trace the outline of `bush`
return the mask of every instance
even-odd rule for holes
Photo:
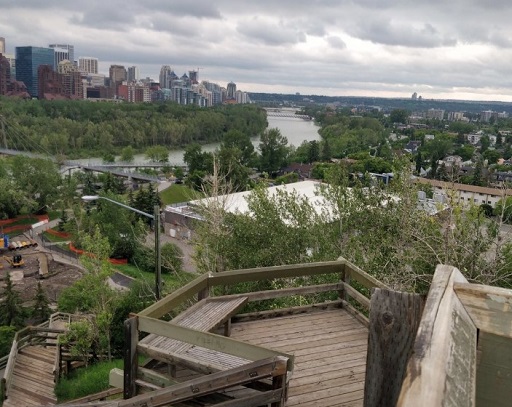
[[[123,368],[123,360],[120,359],[109,362],[98,363],[85,368],[81,368],[74,371],[67,377],[60,380],[55,387],[55,393],[59,403],[64,401],[71,400],[82,397],[109,389],[109,375],[111,368]]]
[[[166,243],[161,247],[162,270],[163,272],[172,273],[176,273],[182,271],[183,267],[183,252],[180,247],[172,243]]]
[[[17,330],[15,326],[6,325],[4,326],[0,326],[0,357],[7,356],[10,352],[13,340]]]

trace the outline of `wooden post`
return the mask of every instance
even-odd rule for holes
[[[399,397],[402,383],[406,372],[407,363],[412,351],[423,308],[423,298],[417,294],[403,293],[377,288],[372,290],[370,314],[370,321],[368,345],[364,397],[364,407],[395,406]]]
[[[133,317],[126,320],[124,324],[125,343],[124,356],[124,377],[123,396],[125,400],[133,397],[136,395],[136,384],[138,364],[137,355],[138,334],[137,317]]]
[[[284,375],[280,375],[272,377],[272,389],[275,390],[282,389],[282,393],[280,401],[274,402],[271,405],[271,407],[283,407],[285,406],[286,394],[286,372]]]

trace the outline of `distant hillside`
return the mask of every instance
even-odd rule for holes
[[[312,103],[319,104],[337,103],[341,106],[351,107],[360,106],[365,106],[369,108],[373,106],[380,107],[384,112],[396,109],[406,109],[410,111],[424,111],[432,108],[441,109],[448,111],[459,111],[477,113],[487,110],[512,113],[512,103],[508,102],[464,101],[456,100],[441,100],[425,99],[421,100],[388,98],[338,96],[334,97],[328,96],[267,93],[249,93],[250,98],[254,102],[266,105],[289,105],[304,106]]]

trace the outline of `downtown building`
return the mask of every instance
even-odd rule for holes
[[[67,44],[50,44],[48,47],[54,49],[54,56],[55,60],[54,63],[54,67],[58,67],[59,63],[65,60],[69,61],[73,64],[75,63],[74,56],[74,46]]]
[[[47,65],[54,69],[54,49],[39,47],[26,46],[24,47],[16,47],[16,80],[24,83],[30,96],[33,97],[38,97],[39,89],[39,83],[38,68],[42,65]]]
[[[6,57],[0,52],[0,95],[7,95],[8,90],[10,90],[11,80],[11,73],[10,64]]]
[[[98,60],[97,58],[89,57],[80,57],[78,61],[79,70],[83,72],[84,73],[94,74],[98,74]]]

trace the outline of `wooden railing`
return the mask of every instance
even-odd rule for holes
[[[338,305],[346,308],[367,325],[369,320],[366,316],[370,306],[370,294],[372,287],[387,288],[386,286],[345,259],[341,258],[335,261],[302,264],[230,271],[213,274],[205,274],[137,314],[142,317],[160,318],[169,313],[174,314],[188,303],[201,299],[213,294],[214,287],[232,287],[239,283],[292,278],[338,274],[337,281],[330,283],[304,286],[236,294],[248,297],[248,302],[252,302],[289,297],[299,295],[317,294],[328,292],[338,292]]]
[[[136,395],[136,380],[140,369],[137,364],[137,351],[145,352],[149,357],[169,359],[162,351],[152,350],[146,347],[137,348],[139,331],[169,338],[216,352],[223,353],[255,362],[274,357],[281,357],[286,360],[287,370],[293,371],[294,355],[282,353],[213,333],[200,331],[159,319],[167,315],[175,316],[192,304],[219,293],[233,292],[236,287],[236,294],[218,295],[223,298],[243,296],[250,303],[300,296],[308,296],[327,293],[334,293],[330,300],[323,300],[317,303],[309,301],[304,305],[258,311],[233,316],[234,320],[248,319],[254,316],[262,318],[308,311],[315,308],[343,307],[353,314],[367,326],[371,289],[375,287],[386,288],[383,284],[343,258],[336,261],[229,271],[212,274],[205,274],[142,311],[125,323],[125,338],[129,348],[125,350],[124,390],[126,399]],[[240,292],[240,283],[260,282],[265,281],[283,280],[287,287],[261,291]],[[322,276],[329,276],[323,284],[317,284]]]
[[[509,361],[512,350],[512,290],[496,287],[468,283],[459,270],[451,266],[439,265],[436,270],[427,299],[415,341],[412,355],[408,363],[406,376],[402,384],[398,406],[442,406],[509,405],[512,394],[512,366]]]
[[[61,329],[50,328],[52,321],[61,319],[67,321],[71,319],[71,314],[59,313],[55,313],[50,316],[50,319],[34,327],[30,326],[22,329],[15,334],[9,355],[5,358],[1,359],[6,359],[4,375],[0,381],[0,393],[4,399],[8,397],[9,388],[12,380],[13,371],[19,351],[26,346],[38,344],[43,344],[46,346],[57,346],[57,335],[65,332],[65,330]]]

